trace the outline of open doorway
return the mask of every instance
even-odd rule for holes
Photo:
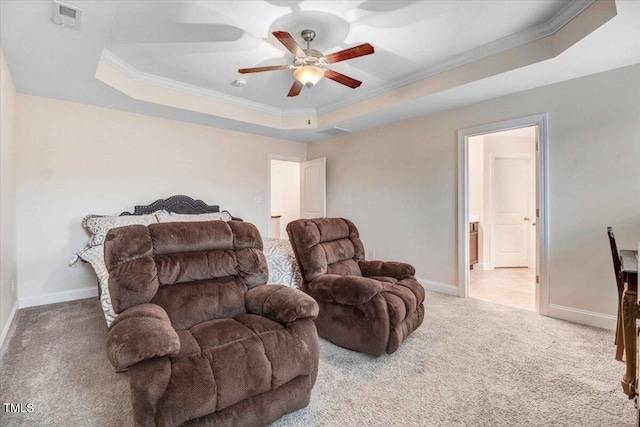
[[[321,158],[305,161],[295,158],[268,154],[268,183],[269,219],[267,233],[267,238],[288,240],[286,229],[287,223],[300,218],[317,218],[326,216],[326,158]]]
[[[468,142],[469,209],[470,237],[469,241],[470,265],[469,297],[529,310],[536,310],[536,257],[537,239],[535,214],[536,206],[536,155],[537,125],[469,137]]]
[[[270,159],[270,228],[268,237],[279,239],[289,239],[286,230],[286,225],[290,222],[300,218],[300,162],[275,159]]]
[[[516,289],[516,283],[521,280],[528,284],[527,306],[522,308],[534,309],[544,316],[549,313],[548,207],[548,155],[547,114],[544,113],[458,130],[458,290],[461,297],[478,296],[478,292],[471,290],[471,275],[484,275],[485,289],[493,281],[487,278],[491,272],[496,276],[503,274],[503,287]],[[534,134],[534,144],[524,148],[514,144],[503,152],[499,149],[494,150],[491,144],[508,145],[507,138],[527,138]],[[482,164],[475,162],[470,158],[482,151]],[[532,283],[535,294],[532,305],[530,299]],[[494,296],[501,293],[501,289],[493,289]],[[482,145],[473,145],[481,140],[473,137],[481,137]],[[478,168],[483,178],[477,179]],[[494,298],[493,302],[505,303]],[[484,299],[490,291],[485,290]]]

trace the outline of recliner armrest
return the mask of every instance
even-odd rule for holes
[[[155,304],[148,303],[135,306],[124,310],[115,320],[110,328],[108,340],[106,346],[107,356],[112,365],[119,371],[144,360],[167,355],[174,356],[180,352],[180,340],[164,309]]]
[[[331,274],[327,274],[318,277],[307,284],[306,289],[311,296],[318,300],[329,303],[335,303],[345,305],[358,305],[366,303],[383,290],[383,286],[379,281],[365,277],[355,276],[343,276]]]
[[[314,318],[318,316],[319,308],[315,300],[301,291],[281,285],[265,284],[251,289],[245,293],[245,305],[248,313],[260,315],[283,324],[306,318]]]
[[[360,261],[359,266],[364,277],[372,277],[379,276],[390,277],[401,280],[415,275],[415,268],[411,265],[406,263],[398,262],[370,261]]]

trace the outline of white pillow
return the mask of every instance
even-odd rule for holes
[[[92,215],[88,215],[83,219],[82,224],[92,235],[88,243],[88,247],[96,246],[104,244],[105,237],[110,229],[130,225],[147,225],[158,222],[157,218],[165,216],[168,216],[168,211],[160,210],[151,214],[145,215],[106,216]]]
[[[232,217],[229,212],[223,211],[215,213],[195,214],[182,214],[170,213],[168,216],[164,215],[158,215],[156,218],[158,223],[173,222],[192,222],[211,221],[216,220],[231,221]]]

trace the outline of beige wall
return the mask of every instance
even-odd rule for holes
[[[89,266],[79,263],[71,267],[67,265],[72,255],[86,244],[87,236],[79,223],[85,214],[117,214],[124,210],[131,210],[135,204],[147,203],[176,194],[186,194],[220,206],[233,214],[257,225],[262,234],[266,234],[269,215],[267,199],[268,189],[267,175],[268,153],[305,158],[307,145],[258,136],[45,98],[19,94],[17,98],[17,126],[19,146],[17,153],[17,210],[19,295],[21,306],[42,303],[41,295],[71,291],[70,298],[79,289],[95,286],[96,278]]]
[[[16,94],[14,85],[2,51],[0,49],[0,238],[0,332],[2,337],[0,345],[5,336],[9,318],[17,299],[16,288],[12,289],[12,281],[16,281],[16,200],[15,151],[16,147],[15,138],[15,124]]]
[[[507,96],[309,145],[308,158],[327,157],[328,215],[350,217],[359,227],[366,250],[376,250],[377,257],[410,262],[416,266],[418,277],[451,285],[457,284],[456,218],[457,214],[457,130],[544,112],[549,114],[550,252],[550,303],[558,306],[613,315],[616,311],[616,292],[605,226],[613,226],[621,248],[635,248],[640,240],[640,205],[638,197],[640,186],[640,65],[627,67]]]

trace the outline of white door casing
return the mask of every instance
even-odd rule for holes
[[[493,233],[492,240],[492,257],[494,267],[528,267],[530,259],[529,255],[530,249],[530,227],[535,220],[532,213],[535,209],[531,204],[531,195],[535,190],[532,184],[534,180],[534,156],[529,154],[500,154],[491,156],[491,175],[492,227]]]
[[[537,209],[538,205],[537,201],[538,193],[537,172],[539,167],[539,160],[537,155],[532,159],[533,167],[531,168],[529,181],[531,186],[529,192],[530,220],[528,224],[529,251],[528,268],[536,269],[536,276],[540,275],[539,274],[537,262],[539,256],[538,251],[537,214]],[[539,140],[539,127],[535,126],[535,138],[534,142],[537,151]],[[539,299],[537,294],[536,297],[536,309],[538,309]],[[539,286],[536,286],[536,293],[539,293]]]
[[[549,312],[550,279],[549,274],[549,229],[548,218],[549,210],[548,129],[548,113],[542,113],[529,116],[521,117],[459,130],[458,135],[458,244],[458,291],[460,297],[468,297],[469,289],[469,182],[468,169],[468,140],[469,136],[482,135],[512,129],[531,126],[538,126],[536,154],[536,212],[535,220],[538,226],[533,227],[536,233],[537,249],[536,271],[539,281],[536,286],[537,308],[539,314],[547,316]]]
[[[320,158],[300,163],[300,214],[301,218],[317,218],[326,216],[326,158]]]

